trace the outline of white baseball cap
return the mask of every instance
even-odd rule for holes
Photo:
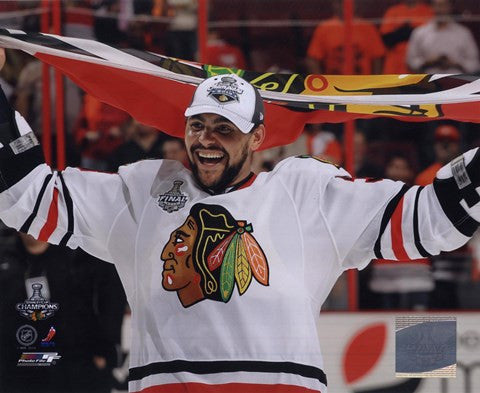
[[[213,113],[224,117],[229,120],[234,124],[244,133],[248,133],[257,125],[263,123],[264,115],[264,107],[262,98],[256,88],[244,79],[234,74],[229,74],[215,76],[208,78],[198,85],[193,96],[192,102],[185,112],[185,117],[206,113]]]

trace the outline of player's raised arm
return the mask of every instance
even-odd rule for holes
[[[373,258],[404,260],[420,258],[438,254],[442,251],[450,251],[460,247],[472,236],[479,224],[480,218],[480,197],[478,191],[480,184],[480,164],[479,149],[474,149],[467,152],[442,168],[437,174],[434,183],[427,186],[412,186],[389,180],[365,179],[354,179],[345,175],[332,176],[325,189],[322,204],[323,210],[337,245],[342,263],[345,268],[363,267]]]
[[[28,233],[41,240],[56,244],[66,245],[72,248],[81,247],[90,253],[105,260],[112,260],[106,247],[111,226],[117,215],[128,203],[122,179],[119,175],[90,172],[83,172],[77,169],[68,168],[64,171],[54,171],[45,163],[43,153],[38,141],[28,124],[20,115],[13,110],[3,92],[0,90],[0,218],[5,224],[22,232]]]

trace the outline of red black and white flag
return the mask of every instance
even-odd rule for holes
[[[0,29],[0,46],[24,51],[60,70],[86,91],[102,101],[125,111],[140,122],[153,126],[171,135],[182,137],[184,132],[184,111],[190,102],[195,86],[209,76],[230,73],[238,74],[258,88],[266,104],[266,116],[267,138],[262,148],[267,148],[293,142],[302,131],[306,123],[339,122],[354,119],[385,116],[407,121],[420,121],[450,119],[462,121],[480,122],[480,78],[472,75],[430,75],[426,74],[347,76],[273,73],[267,72],[263,73],[189,62],[139,50],[115,48],[95,41],[7,29]]]

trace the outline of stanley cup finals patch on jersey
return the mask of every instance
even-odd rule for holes
[[[188,196],[182,192],[181,192],[180,188],[184,182],[180,180],[175,180],[171,189],[165,193],[158,196],[158,201],[157,199],[158,204],[161,208],[169,213],[171,213],[180,209],[183,208],[188,200]]]
[[[161,257],[163,262],[162,283],[163,288],[168,291],[176,291],[182,306],[188,307],[205,299],[219,301],[227,303],[230,299],[236,284],[239,295],[243,295],[249,287],[252,281],[252,276],[259,284],[269,286],[269,269],[266,257],[262,249],[252,234],[253,226],[245,221],[237,221],[224,207],[217,205],[195,204],[191,209],[189,215],[183,224],[171,233],[169,240],[162,250]]]
[[[222,79],[207,90],[210,96],[220,103],[224,104],[232,102],[239,102],[239,95],[243,94],[243,90],[239,86],[237,82],[233,77],[225,76],[220,78]]]

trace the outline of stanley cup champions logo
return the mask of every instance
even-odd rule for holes
[[[40,282],[32,284],[33,293],[31,297],[22,303],[17,303],[16,308],[22,316],[30,320],[34,321],[46,319],[54,315],[54,314],[59,308],[59,303],[53,303],[44,298],[41,291],[43,286]]]

